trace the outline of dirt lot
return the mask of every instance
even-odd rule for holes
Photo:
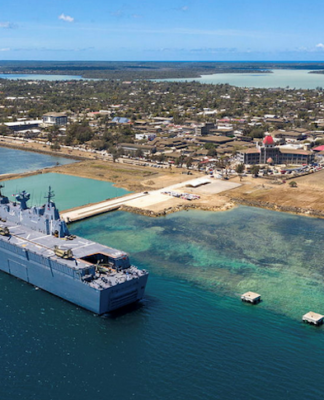
[[[89,160],[74,164],[70,164],[62,166],[54,167],[50,172],[55,172],[95,179],[111,181],[115,183],[115,186],[121,187],[133,191],[144,191],[162,188],[174,184],[182,182],[191,178],[187,175],[183,175],[176,170],[149,168],[151,167],[143,167],[125,164],[99,160],[93,161]],[[197,177],[202,175],[197,175]]]
[[[229,199],[235,198],[245,200],[258,201],[265,204],[269,203],[281,206],[295,207],[310,210],[324,211],[324,170],[299,178],[292,178],[297,183],[297,187],[293,188],[289,186],[289,181],[281,185],[277,185],[261,178],[247,180],[249,179],[244,178],[241,188],[234,189],[226,194]]]

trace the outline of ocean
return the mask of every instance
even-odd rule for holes
[[[0,398],[13,400],[24,399],[110,399],[171,400],[229,399],[321,399],[324,386],[322,378],[324,342],[324,327],[317,328],[301,323],[302,315],[310,310],[324,314],[323,250],[322,241],[324,230],[323,220],[292,215],[248,207],[239,207],[225,212],[184,211],[159,218],[151,218],[123,212],[112,212],[70,225],[72,233],[127,251],[134,264],[150,272],[145,298],[137,305],[110,315],[99,317],[93,314],[4,273],[0,273],[0,369],[1,375]],[[241,302],[240,295],[247,290],[259,291],[263,301],[256,307]],[[66,191],[64,196],[73,198],[72,192]]]

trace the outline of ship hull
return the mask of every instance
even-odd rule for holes
[[[148,275],[144,275],[135,280],[127,280],[109,288],[101,289],[97,289],[88,285],[80,279],[80,276],[76,272],[66,268],[60,263],[53,259],[36,254],[19,247],[11,244],[7,238],[0,237],[0,270],[18,278],[72,303],[100,315],[101,314],[107,313],[135,302],[143,298]]]

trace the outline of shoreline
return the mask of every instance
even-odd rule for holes
[[[237,205],[266,209],[272,211],[280,212],[290,214],[307,217],[311,217],[315,218],[324,219],[324,211],[320,211],[309,208],[309,209],[290,206],[283,206],[272,203],[266,202],[257,201],[240,199],[232,198],[232,201]]]
[[[27,146],[26,147],[26,142],[16,143],[10,143],[4,142],[4,139],[0,139],[0,147],[8,148],[16,150],[32,152],[49,155],[52,156],[61,157],[70,159],[81,160],[86,160],[90,158],[88,157],[65,153],[64,152],[56,151],[49,149],[41,149],[37,147]]]
[[[22,148],[26,143],[16,144],[0,142],[0,147],[4,147],[73,159],[80,162],[44,168],[39,170],[0,175],[0,181],[11,180],[47,173],[58,173],[104,181],[113,183],[114,186],[135,192],[158,190],[166,186],[166,182],[184,182],[184,176],[178,171],[157,171],[152,168],[146,168],[94,158],[92,153],[81,156],[74,154],[68,154],[47,149],[34,148],[29,146]],[[260,208],[297,215],[324,219],[324,209],[315,209],[311,207],[294,205],[280,204],[280,201],[271,201],[271,193],[268,199],[245,198],[235,191],[229,189],[219,194],[207,195],[202,195],[200,200],[187,201],[171,198],[164,204],[142,207],[123,205],[120,210],[152,217],[159,217],[183,210],[195,210],[217,212],[230,210],[239,205]],[[253,182],[252,191],[257,189],[258,185]],[[249,186],[243,185],[240,190],[245,190]],[[197,178],[203,175],[194,173]],[[293,198],[294,192],[289,195]]]

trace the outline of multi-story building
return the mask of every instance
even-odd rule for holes
[[[66,125],[67,123],[67,115],[64,113],[49,112],[49,113],[44,114],[42,118],[44,124],[57,125]]]
[[[291,149],[281,148],[275,145],[274,141],[272,136],[266,136],[263,140],[262,144],[257,144],[255,148],[238,151],[240,162],[250,165],[255,164],[308,164],[314,161],[314,156],[313,152],[305,150],[297,149]]]
[[[15,131],[25,131],[34,129],[39,127],[39,126],[42,122],[42,120],[29,120],[27,121],[20,121],[4,123],[4,125],[8,127],[10,130]]]

